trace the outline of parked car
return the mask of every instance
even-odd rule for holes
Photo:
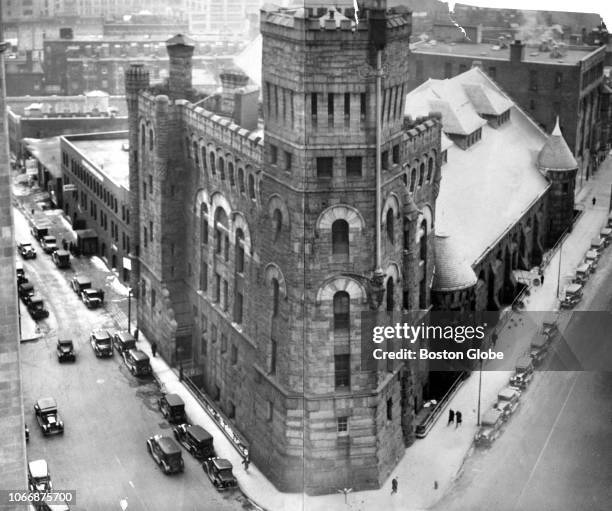
[[[27,242],[28,243],[18,243],[17,248],[19,253],[23,258],[24,259],[31,259],[36,258],[36,251],[34,247],[33,247],[31,243]]]
[[[574,277],[572,282],[578,284],[585,284],[587,281],[591,272],[590,269],[590,264],[584,263],[579,265],[576,269]]]
[[[30,299],[35,293],[33,284],[29,282],[25,282],[18,285],[18,294],[21,299],[26,306],[29,303]]]
[[[27,443],[29,441],[30,433],[29,428],[26,422],[25,425],[25,439]]]
[[[29,296],[27,303],[27,309],[33,319],[37,320],[46,318],[49,316],[49,312],[44,306],[44,302],[41,296],[37,294]]]
[[[533,361],[530,356],[524,356],[518,360],[516,364],[515,373],[510,379],[509,384],[512,386],[522,390],[526,388],[530,382],[533,377],[533,373],[534,369],[533,365]]]
[[[515,412],[518,407],[520,402],[519,399],[521,394],[519,390],[511,387],[506,387],[499,391],[498,395],[498,399],[494,407],[502,412],[504,416],[504,420],[506,420]]]
[[[182,472],[184,469],[184,464],[180,448],[171,437],[159,435],[154,435],[147,440],[147,449],[155,461],[161,468],[164,473],[167,474]]]
[[[90,309],[98,308],[103,304],[104,300],[104,291],[98,289],[88,288],[81,291],[81,299],[86,306]]]
[[[591,264],[592,272],[595,272],[597,268],[600,257],[599,251],[591,249],[585,253],[585,262],[586,262]]]
[[[214,458],[210,458],[204,461],[202,465],[203,469],[215,487],[221,491],[232,489],[237,487],[237,482],[232,470],[232,465],[228,460],[216,457]]]
[[[50,254],[56,250],[57,250],[57,241],[55,237],[50,235],[45,235],[47,236],[43,236],[40,242],[42,248],[45,253]]]
[[[26,276],[24,268],[22,263],[18,261],[16,263],[16,272],[17,284],[18,286],[23,283],[28,283],[29,281]]]
[[[572,308],[579,303],[582,298],[583,290],[582,285],[573,283],[567,286],[565,290],[565,295],[563,299],[560,304],[561,308]]]
[[[32,235],[39,243],[43,237],[48,235],[49,231],[49,225],[45,223],[36,223],[31,227],[30,231]]]
[[[496,409],[492,409],[485,412],[481,420],[481,427],[474,437],[474,441],[477,446],[489,447],[498,436],[503,422],[503,412]]]
[[[539,365],[543,361],[546,356],[548,352],[548,348],[550,343],[550,339],[548,336],[541,333],[538,333],[532,340],[530,346],[530,355],[532,359],[535,366]]]
[[[54,398],[50,397],[40,398],[35,404],[34,407],[37,421],[42,430],[44,436],[55,433],[64,433],[64,425],[59,416],[56,402]]]
[[[598,235],[591,240],[591,249],[597,251],[600,255],[606,247],[606,243],[604,239],[603,239]]]
[[[56,266],[56,267],[61,269],[70,268],[71,264],[70,259],[70,254],[67,250],[59,249],[52,252],[52,259]]]
[[[160,398],[158,402],[159,408],[163,416],[171,423],[182,423],[186,422],[185,407],[183,400],[176,394],[166,394]]]
[[[113,344],[118,353],[122,354],[136,347],[136,340],[130,332],[126,331],[117,331],[113,336]]]
[[[152,372],[149,357],[143,351],[136,349],[132,349],[122,354],[126,365],[134,376],[149,376]]]
[[[74,276],[71,280],[70,284],[75,293],[80,297],[83,290],[91,288],[91,281],[88,277],[82,276]]]
[[[30,491],[34,491],[43,492],[52,490],[52,483],[50,474],[47,463],[43,458],[38,460],[30,461],[28,464],[28,485]]]
[[[94,352],[97,357],[112,357],[113,353],[112,344],[110,335],[107,330],[99,329],[92,332],[90,336],[90,343]]]
[[[72,340],[58,339],[57,346],[56,350],[59,362],[68,361],[76,361],[76,356],[74,350],[74,346]]]
[[[199,459],[207,459],[216,456],[213,444],[213,439],[212,435],[199,425],[191,425],[184,423],[173,428],[173,432],[176,439],[190,454]]]

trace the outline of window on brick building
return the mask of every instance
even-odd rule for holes
[[[143,235],[144,247],[146,248],[148,245],[148,232],[147,227],[144,227]]]
[[[400,163],[400,148],[399,144],[395,144],[392,148],[392,162],[395,166],[396,165]]]
[[[366,103],[367,99],[366,93],[361,93],[360,96],[360,116],[361,122],[364,122],[366,117],[367,105]]]
[[[244,175],[244,171],[241,167],[238,170],[238,178],[237,176],[238,184],[239,193],[244,194],[245,192]]]
[[[223,279],[222,287],[223,295],[223,301],[222,306],[224,311],[227,312],[229,308],[229,299],[228,288],[228,284],[227,280]]]
[[[418,185],[421,186],[423,185],[425,174],[425,164],[423,163],[421,163],[419,167],[419,178]]]
[[[228,162],[228,172],[230,184],[230,186],[234,187],[235,185],[234,165],[232,162]]]
[[[427,177],[427,181],[430,182],[433,176],[434,164],[434,160],[431,156],[428,161]]]
[[[273,277],[272,282],[272,299],[273,303],[272,310],[272,316],[275,317],[278,315],[279,309],[280,294],[279,283],[277,279]]]
[[[196,165],[199,165],[199,155],[198,146],[196,141],[194,141],[193,144],[193,154],[194,160]]]
[[[207,148],[203,147],[201,149],[201,157],[202,163],[204,170],[207,170],[207,158],[206,149]]]
[[[208,264],[203,260],[201,261],[200,270],[200,289],[204,292],[206,292],[208,287]]]
[[[386,404],[386,410],[387,420],[391,421],[393,417],[393,403],[392,398],[388,398]]]
[[[151,292],[151,308],[154,308],[156,305],[156,293],[155,289],[152,289]]]
[[[387,312],[392,312],[394,309],[394,282],[392,277],[389,277],[387,281],[386,292],[386,308]]]
[[[146,200],[147,198],[147,185],[146,181],[143,180],[143,200]]]
[[[410,192],[414,192],[416,185],[416,169],[414,168],[411,169],[410,184]]]
[[[270,422],[273,420],[274,408],[273,403],[270,401],[268,401],[267,404],[267,421]]]
[[[253,174],[249,174],[248,179],[249,196],[252,201],[256,200],[255,181]]]
[[[383,170],[387,170],[389,166],[389,152],[390,151],[386,150],[382,152],[381,157],[381,166]]]
[[[242,293],[237,292],[235,296],[234,305],[234,314],[233,321],[239,325],[243,323],[243,297]]]
[[[343,436],[348,435],[349,430],[348,423],[348,419],[347,415],[342,417],[338,417],[337,420],[337,432],[339,436]]]
[[[312,93],[311,96],[311,113],[312,123],[315,124],[317,123],[318,109],[318,100],[317,93]]]
[[[333,327],[335,333],[347,333],[348,335],[350,324],[350,295],[345,291],[337,291],[333,298]]]
[[[208,224],[209,220],[208,213],[208,206],[203,202],[200,206],[200,235],[202,244],[208,244],[209,230]]]
[[[244,234],[242,229],[237,229],[235,236],[235,252],[236,250],[235,259],[235,264],[236,272],[240,273],[244,273]]]
[[[215,155],[213,151],[212,150],[209,154],[209,162],[211,170],[211,172],[214,176],[216,174],[216,170]]]
[[[230,361],[232,365],[236,365],[238,361],[238,349],[236,345],[232,344],[231,347],[230,357]]]
[[[346,127],[350,124],[350,99],[351,97],[350,93],[345,93],[344,96],[344,121]]]
[[[333,174],[333,157],[319,157],[316,159],[317,171],[317,178],[331,178]]]
[[[274,339],[270,339],[270,357],[268,367],[268,374],[276,374],[276,356],[277,344],[275,340]]]
[[[334,356],[334,381],[336,389],[342,389],[350,387],[350,354],[339,354]]]
[[[147,286],[146,281],[143,279],[141,282],[141,293],[143,301],[145,298],[146,300]]]
[[[221,345],[220,350],[221,348],[221,353],[223,353],[227,352],[228,343],[227,342],[227,337],[223,332],[221,335]]]
[[[220,303],[221,297],[221,278],[220,274],[216,273],[215,276],[215,297],[214,299],[215,303]]]
[[[146,145],[146,131],[143,129],[141,132],[141,145],[143,150],[145,149]]]
[[[389,208],[386,215],[386,229],[388,241],[392,244],[394,244],[395,240],[394,217],[394,210],[391,208]]]
[[[221,180],[225,180],[225,162],[223,158],[224,157],[219,157],[218,166],[219,173]]]
[[[212,324],[211,327],[211,341],[213,344],[217,342],[218,337],[218,333],[217,326],[214,324]]]
[[[289,151],[284,151],[285,169],[289,173],[292,169],[292,153],[288,152]]]
[[[328,93],[327,102],[328,124],[329,127],[333,127],[334,121],[334,107],[335,95],[332,93]]]
[[[153,150],[154,148],[154,138],[153,131],[151,128],[149,131],[149,150]]]
[[[283,215],[280,209],[276,208],[272,214],[272,234],[275,242],[279,240],[283,227]]]
[[[357,178],[362,176],[362,156],[347,156],[346,159],[346,171],[347,177],[352,178]]]
[[[278,150],[277,146],[271,144],[270,147],[270,160],[271,164],[276,165],[278,161]]]
[[[340,255],[349,256],[349,225],[347,221],[343,219],[337,219],[332,225],[332,255]]]
[[[149,191],[150,195],[153,195],[153,178],[152,174],[149,174],[148,178],[149,182]]]
[[[149,234],[150,240],[152,243],[153,239],[153,222],[151,221],[149,221],[149,227],[150,231]]]

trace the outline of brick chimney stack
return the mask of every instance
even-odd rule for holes
[[[192,40],[183,34],[179,34],[166,41],[166,46],[169,57],[169,95],[172,100],[179,99],[186,99],[192,88],[192,60],[194,49],[194,44]]]
[[[220,78],[222,86],[222,91],[221,110],[225,115],[234,116],[236,104],[235,103],[235,94],[242,88],[246,87],[248,82],[248,77],[243,73],[239,71],[225,71],[220,74]]]
[[[518,40],[514,40],[510,46],[510,59],[511,63],[518,63],[522,62],[524,58],[525,44]]]

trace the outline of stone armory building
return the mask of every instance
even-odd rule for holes
[[[151,88],[145,66],[131,65],[125,78],[129,115],[132,264],[131,283],[138,296],[138,325],[169,362],[181,360],[194,380],[247,438],[251,458],[280,490],[322,493],[344,488],[379,488],[414,437],[414,417],[423,404],[428,367],[391,361],[380,371],[362,365],[361,313],[372,311],[428,310],[432,305],[431,285],[434,278],[434,225],[443,158],[440,113],[407,120],[404,116],[409,73],[410,14],[400,9],[380,10],[374,2],[365,2],[357,25],[352,10],[265,7],[260,13],[263,42],[263,122],[257,121],[256,94],[240,73],[222,73],[223,93],[213,98],[200,96],[191,87],[193,44],[182,34],[167,41],[170,66],[168,83]],[[384,73],[380,95],[376,95],[378,56]]]

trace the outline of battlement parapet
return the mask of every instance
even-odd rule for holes
[[[428,146],[440,140],[441,126],[438,115],[434,113],[426,117],[420,117],[415,120],[408,118],[404,118],[404,140],[409,146],[410,152],[417,152],[423,147]]]

